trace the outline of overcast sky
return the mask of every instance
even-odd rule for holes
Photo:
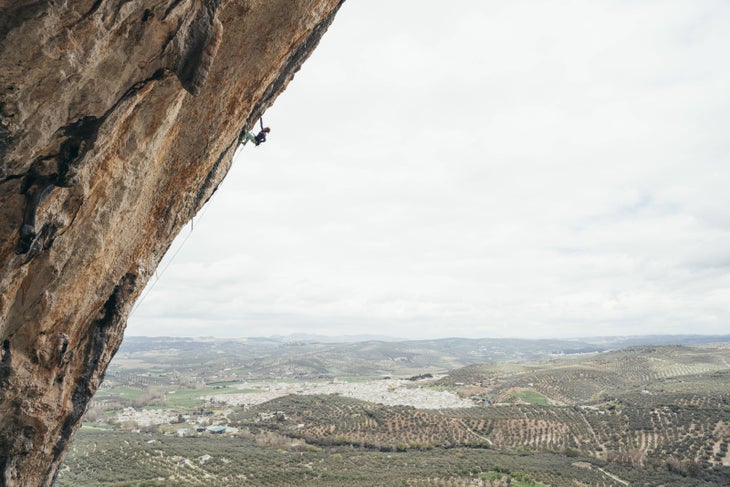
[[[264,118],[272,130],[266,145],[244,147],[214,198],[176,240],[129,321],[129,335],[264,336],[302,332],[332,335],[375,334],[409,338],[464,337],[551,337],[730,332],[730,2],[724,1],[420,1],[348,0],[318,48]]]

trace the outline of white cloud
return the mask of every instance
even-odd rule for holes
[[[563,336],[659,333],[725,333],[730,315],[730,220],[729,163],[730,70],[723,60],[730,47],[730,6],[723,2],[466,2],[445,9],[442,2],[371,2],[347,3],[311,59],[265,117],[273,132],[265,146],[245,149],[181,251],[130,319],[129,333],[246,336],[305,331],[346,334],[373,333],[401,336]]]

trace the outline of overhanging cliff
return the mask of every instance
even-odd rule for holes
[[[282,91],[328,27],[343,0],[91,0],[67,2],[21,0],[0,5],[0,486],[50,485],[81,418],[123,336],[127,314],[175,236],[211,196],[228,171],[242,130],[250,127]]]

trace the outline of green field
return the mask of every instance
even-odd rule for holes
[[[492,482],[498,481],[506,484],[508,481],[510,486],[517,487],[548,487],[547,485],[536,481],[529,476],[528,474],[518,471],[507,473],[493,471],[478,474],[478,478]]]
[[[533,391],[512,391],[510,394],[524,402],[528,404],[541,405],[547,406],[549,403],[545,397],[540,394]]]

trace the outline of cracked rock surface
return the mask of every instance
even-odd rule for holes
[[[229,169],[241,130],[250,127],[286,86],[327,29],[343,0],[82,0],[67,2],[20,0],[0,3],[0,486],[51,486],[68,446],[108,364],[121,343],[128,313],[175,236],[211,196]]]

